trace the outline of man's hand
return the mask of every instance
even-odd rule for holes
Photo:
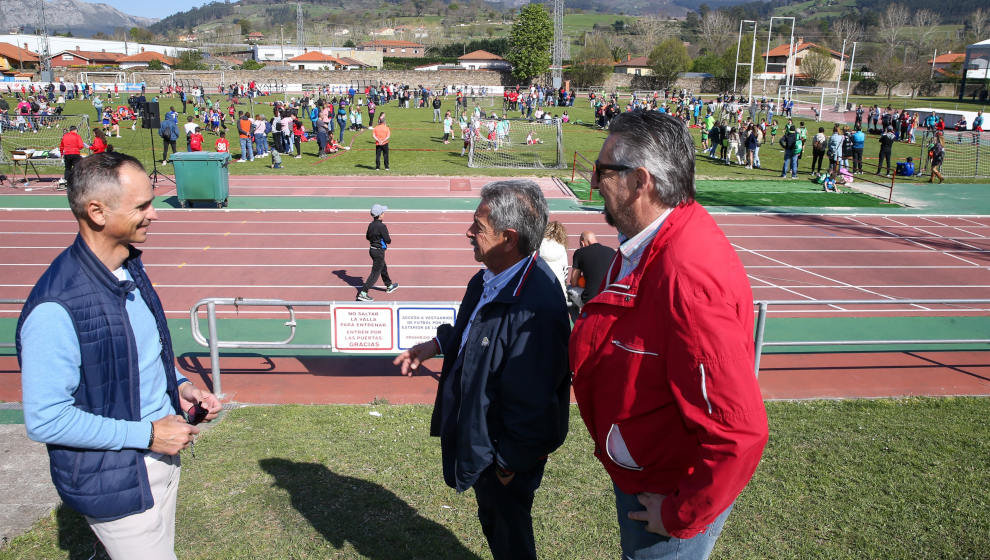
[[[159,453],[169,455],[175,455],[190,445],[194,439],[194,435],[199,433],[199,428],[188,424],[180,415],[169,415],[153,423],[154,438],[150,450]]]
[[[422,362],[436,355],[439,351],[438,345],[434,339],[418,344],[400,354],[393,360],[393,365],[401,366],[401,374],[405,376],[412,376],[416,369],[420,366]]]
[[[643,521],[647,522],[646,531],[669,537],[670,535],[664,528],[661,516],[661,507],[665,496],[660,494],[645,492],[637,495],[639,502],[647,509],[644,511],[634,511],[628,513],[628,518],[632,520]]]
[[[191,382],[181,384],[179,389],[180,403],[182,410],[187,411],[198,403],[202,406],[207,409],[208,413],[204,421],[209,422],[217,417],[222,408],[222,405],[217,397],[210,392],[198,388]]]

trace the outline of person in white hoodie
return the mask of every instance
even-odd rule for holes
[[[559,221],[549,221],[539,251],[540,255],[554,273],[566,298],[567,277],[568,269],[567,236],[565,227]]]

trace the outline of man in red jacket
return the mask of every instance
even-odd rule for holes
[[[614,482],[623,558],[708,558],[735,500],[754,474],[768,437],[767,417],[753,366],[753,299],[746,273],[728,240],[708,213],[694,199],[694,148],[688,129],[675,118],[653,111],[636,110],[615,116],[597,160],[591,183],[604,197],[606,221],[618,230],[621,244],[598,295],[585,304],[574,327],[569,346],[574,392],[583,418],[595,444],[595,453]]]
[[[81,151],[88,147],[78,133],[76,126],[70,126],[69,131],[64,134],[60,142],[59,150],[63,157],[64,161],[64,177],[61,183],[67,183],[70,178],[71,172],[74,166],[81,158]]]

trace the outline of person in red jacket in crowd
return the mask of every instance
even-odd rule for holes
[[[108,151],[108,145],[107,138],[102,128],[97,127],[93,129],[94,138],[89,148],[92,154],[104,153],[104,152]]]
[[[81,150],[89,148],[78,133],[76,126],[70,126],[68,131],[63,136],[60,142],[59,149],[63,157],[65,169],[63,178],[59,184],[67,184],[70,178],[72,169],[77,162],[81,159]]]
[[[726,237],[706,210],[695,201],[693,140],[685,125],[674,117],[654,111],[634,110],[615,116],[595,165],[591,187],[599,189],[604,199],[606,221],[617,229],[621,244],[598,293],[581,310],[570,337],[569,350],[574,392],[582,416],[595,444],[595,453],[614,482],[623,559],[708,558],[735,501],[755,472],[768,438],[767,417],[754,369],[752,292],[745,270]]]

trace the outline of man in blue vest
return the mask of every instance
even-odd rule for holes
[[[83,514],[112,559],[173,560],[176,499],[180,472],[179,452],[189,446],[198,430],[194,423],[215,418],[222,407],[215,395],[200,389],[176,372],[171,340],[163,308],[133,244],[145,242],[149,225],[157,217],[152,186],[141,164],[131,156],[115,152],[89,156],[76,165],[67,188],[70,207],[80,227],[75,242],[55,259],[33,288],[17,323],[16,346],[21,369],[26,430],[31,439],[47,444],[53,482],[65,504]],[[189,423],[181,414],[190,413]]]

